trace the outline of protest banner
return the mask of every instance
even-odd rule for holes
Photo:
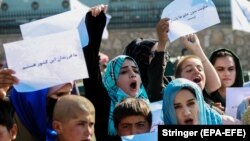
[[[169,30],[168,35],[170,42],[172,42],[182,36],[189,34],[195,33],[209,27],[214,25],[220,23],[220,20],[215,6],[212,0],[184,0],[186,1],[180,0],[175,0],[165,7],[162,13],[161,18],[169,18],[170,20]]]

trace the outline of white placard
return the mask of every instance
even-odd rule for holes
[[[226,109],[225,113],[228,115],[232,116],[232,117],[236,118],[236,115],[238,106],[242,101],[245,97],[250,96],[250,88],[246,87],[239,87],[235,88],[227,88],[226,91]]]
[[[195,33],[209,27],[214,25],[220,23],[220,20],[215,6],[212,0],[175,0],[165,7],[161,16],[161,18],[169,18],[170,20],[169,30],[168,35],[170,42],[172,42],[180,37],[188,34]]]
[[[13,86],[20,92],[29,92],[38,90],[54,86],[72,81],[88,77],[88,74],[84,57],[81,46],[79,34],[77,29],[73,30],[62,32],[54,34],[50,34],[46,36],[41,36],[16,42],[8,43],[3,45],[5,51],[8,67],[16,72],[15,76],[20,80],[19,84]]]

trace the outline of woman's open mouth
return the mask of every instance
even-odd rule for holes
[[[193,79],[193,82],[198,83],[200,83],[202,79],[200,78],[202,77],[197,77]]]
[[[135,90],[137,88],[137,84],[135,80],[134,82],[130,83],[130,89]]]
[[[188,119],[187,119],[184,121],[185,125],[194,125],[193,121],[194,120],[190,118]]]

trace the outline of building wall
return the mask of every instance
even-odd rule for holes
[[[227,25],[216,25],[200,32],[198,34],[201,44],[207,56],[209,56],[212,51],[220,47],[224,47],[228,48],[232,50],[238,54],[242,64],[243,70],[247,71],[250,70],[249,60],[250,54],[250,33],[243,32],[239,31],[232,31],[231,26]],[[102,44],[101,51],[107,54],[111,58],[121,54],[127,44],[134,39],[139,37],[146,38],[157,38],[156,33],[154,28],[140,28],[136,29],[109,29],[109,40],[103,40]],[[18,34],[8,34],[6,35],[0,35],[0,52],[4,51],[3,50],[2,45],[5,43],[21,40],[23,38]],[[181,51],[183,47],[178,39],[170,44],[169,50],[171,57],[176,57],[181,55]]]
[[[79,0],[83,3],[90,6],[93,6],[100,3],[109,4],[109,11],[112,16],[111,21],[109,25],[109,39],[102,42],[102,46],[101,50],[112,58],[122,52],[124,47],[132,40],[138,37],[149,38],[156,38],[155,30],[153,27],[156,23],[160,16],[162,8],[168,3],[172,0],[157,0],[157,2],[154,0]],[[249,47],[250,45],[250,33],[246,33],[238,31],[232,31],[231,26],[230,19],[230,8],[229,1],[214,0],[214,2],[220,15],[221,22],[223,23],[209,28],[198,33],[202,45],[207,55],[217,48],[222,47],[226,47],[236,52],[240,57],[242,65],[244,70],[250,70],[250,65],[248,65],[248,58],[250,55]],[[16,34],[0,34],[0,53],[3,52],[2,44],[14,41],[20,40],[21,36],[16,32]],[[178,40],[170,44],[170,48],[169,50],[172,57],[177,57],[175,56],[181,55],[182,46]],[[62,0],[55,0],[52,2],[57,3],[57,6],[52,6],[54,10],[58,7],[64,10],[61,5]],[[48,0],[36,0],[43,5],[48,4]],[[7,0],[12,4],[19,4],[14,0]],[[34,0],[21,0],[30,3]],[[2,17],[3,12],[1,10],[0,15],[0,21]],[[18,6],[10,6],[10,8],[16,7]],[[8,27],[4,26],[2,27],[5,29]],[[23,7],[21,3],[19,7]],[[28,5],[30,9],[30,4],[28,4]],[[45,8],[46,6],[42,7],[40,8]],[[46,17],[46,14],[42,15]],[[151,14],[151,18],[146,16],[150,16]],[[0,27],[0,33],[2,30]],[[26,18],[28,17],[26,13]],[[148,12],[148,14],[144,14]]]
[[[242,64],[243,70],[247,71],[250,70],[249,60],[250,54],[250,33],[247,33],[239,31],[232,31],[231,26],[227,25],[228,26],[222,25],[218,25],[209,28],[198,33],[199,38],[202,46],[207,56],[209,56],[212,51],[220,47],[224,47],[228,48],[232,50],[238,54]],[[156,33],[154,28],[146,28],[142,29],[131,29],[113,30],[109,30],[109,39],[102,42],[101,51],[107,54],[112,58],[117,55],[121,54],[123,52],[124,48],[128,43],[134,39],[139,37],[146,38],[157,38]],[[180,55],[183,47],[179,40],[177,40],[170,44],[169,50],[171,57],[176,57]]]

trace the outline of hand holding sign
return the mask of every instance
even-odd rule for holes
[[[170,3],[167,7],[164,8],[161,18],[169,18],[170,20],[170,26],[169,24],[170,29],[168,35],[170,42],[172,42],[180,37],[188,34],[195,33],[206,28],[216,24],[220,22],[218,14],[215,6],[211,0],[184,0],[186,1],[180,0],[174,0],[174,1]]]
[[[4,47],[8,64],[8,67],[16,71],[15,75],[20,81],[19,85],[14,85],[17,91],[22,92],[29,92],[46,88],[71,81],[88,77],[88,73],[87,70],[84,56],[82,51],[80,39],[77,29],[73,30],[52,34],[45,36],[41,36],[16,42],[4,44]]]

